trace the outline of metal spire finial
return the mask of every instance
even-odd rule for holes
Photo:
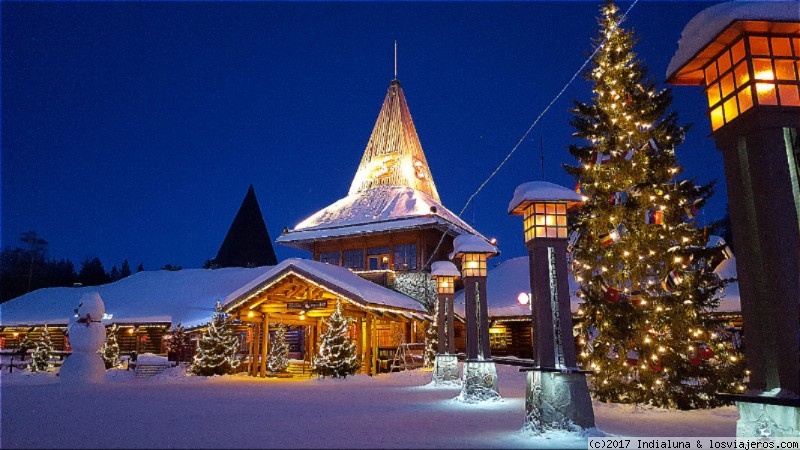
[[[397,40],[395,40],[394,43],[394,78],[396,81],[397,77]]]

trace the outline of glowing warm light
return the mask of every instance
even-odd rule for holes
[[[530,299],[527,293],[524,292],[520,292],[517,298],[519,304],[523,305],[527,305],[529,303]]]
[[[251,310],[250,312],[249,310],[247,315],[250,319],[251,318],[255,315],[253,311]]]
[[[532,203],[525,208],[523,215],[524,238],[526,242],[536,238],[567,238],[567,207],[566,203],[554,203],[546,202],[544,203]]]

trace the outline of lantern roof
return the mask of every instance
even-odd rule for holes
[[[456,237],[453,242],[454,249],[452,253],[449,254],[449,258],[453,259],[465,253],[477,253],[482,254],[495,255],[499,253],[496,246],[488,241],[482,236],[471,234],[463,234]]]
[[[457,267],[452,262],[448,261],[439,261],[431,263],[431,276],[434,277],[442,276],[453,277],[460,277],[461,274]]]
[[[736,38],[744,32],[800,34],[800,9],[796,0],[792,1],[764,1],[760,2],[744,1],[729,1],[717,4],[703,10],[690,20],[684,28],[678,43],[678,49],[669,64],[666,73],[666,80],[671,84],[700,85],[704,80],[702,68]]]
[[[405,186],[425,193],[437,202],[441,201],[435,185],[412,119],[400,82],[396,79],[391,82],[387,93],[349,191],[348,195],[359,194],[379,185],[398,186]]]
[[[522,214],[525,208],[530,204],[534,202],[562,202],[568,204],[568,208],[583,201],[582,197],[574,191],[565,187],[553,183],[542,181],[534,181],[520,184],[515,190],[513,198],[509,204],[508,211],[509,215],[517,215]]]

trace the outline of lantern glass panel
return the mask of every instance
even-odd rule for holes
[[[749,36],[750,51],[751,55],[768,55],[770,54],[769,50],[768,39],[765,37]]]
[[[712,127],[713,130],[717,130],[719,128],[724,124],[724,120],[721,106],[711,109],[710,115]]]
[[[718,61],[718,72],[721,74],[729,70],[732,64],[731,63],[730,53],[726,51],[719,57]]]
[[[752,60],[753,64],[754,74],[754,78],[757,80],[774,80],[775,76],[772,69],[771,59],[766,59],[756,58]]]
[[[738,93],[738,98],[740,107],[740,111],[743,112],[749,109],[753,106],[752,91],[750,86],[748,86]]]
[[[775,84],[766,83],[756,83],[756,92],[759,104],[764,105],[778,105]]]
[[[436,282],[437,280],[437,289],[439,294],[450,294],[454,293],[454,277],[450,276],[438,276]]]
[[[719,83],[713,83],[707,88],[707,92],[708,102],[709,106],[714,106],[719,102],[721,98],[719,88]]]
[[[772,54],[775,56],[792,56],[792,52],[789,38],[777,37],[771,38],[772,48]]]
[[[716,65],[712,63],[707,66],[705,70],[705,80],[707,85],[711,84],[713,82],[717,79],[717,74]]]
[[[734,118],[738,116],[738,109],[736,101],[736,97],[735,96],[725,101],[723,105],[725,118],[726,122],[730,122]]]
[[[747,64],[748,63],[744,62],[735,67],[734,71],[736,82],[737,87],[740,88],[750,80],[750,78]]]
[[[720,82],[722,94],[722,98],[729,96],[734,90],[734,86],[733,75],[732,73],[728,73],[722,77]]]
[[[738,62],[743,59],[745,55],[744,42],[743,40],[739,40],[737,43],[732,46],[731,51],[733,62],[734,64]]]
[[[795,72],[795,63],[791,60],[775,60],[775,66],[776,78],[779,80],[796,80],[797,78]]]
[[[567,205],[564,203],[543,202],[530,205],[526,208],[523,214],[524,218],[524,226],[525,242],[535,238],[558,238],[567,237]]]
[[[798,86],[794,85],[779,85],[778,88],[779,88],[780,104],[783,106],[800,106],[800,95],[798,95]]]

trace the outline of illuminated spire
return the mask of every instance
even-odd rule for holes
[[[349,191],[348,195],[359,193],[380,185],[393,186],[405,186],[426,193],[436,201],[441,202],[433,180],[399,81],[395,79],[391,83],[369,140]]]

